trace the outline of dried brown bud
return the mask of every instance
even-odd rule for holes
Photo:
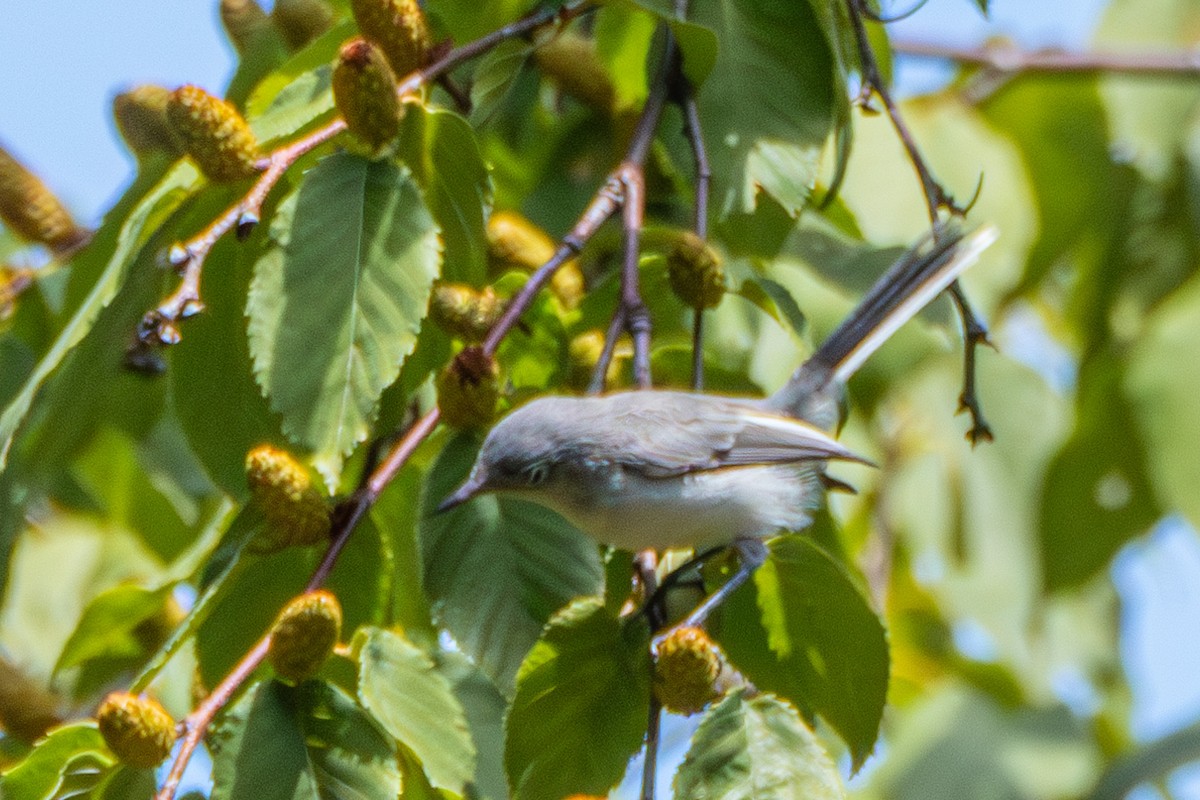
[[[433,321],[444,330],[469,344],[475,344],[481,342],[502,313],[503,305],[491,287],[478,290],[466,284],[438,281],[435,285],[430,299],[429,314]]]
[[[266,553],[275,552],[289,546],[306,546],[326,541],[330,530],[330,519],[326,500],[314,483],[307,469],[285,451],[270,445],[261,445],[247,453],[246,465],[247,479],[252,496],[262,510],[267,523],[265,531],[250,545],[254,551]]]
[[[466,429],[487,427],[494,420],[496,407],[500,394],[498,377],[499,371],[495,361],[485,355],[477,348],[467,348],[438,375],[435,384],[441,420],[452,427]]]
[[[402,77],[419,68],[425,64],[432,41],[424,13],[417,0],[351,0],[351,8],[360,31],[364,37],[378,45],[384,52],[395,74]]]
[[[67,252],[84,243],[89,235],[87,230],[77,225],[65,207],[43,182],[19,162],[7,151],[0,146],[0,218],[11,231],[27,240],[44,244],[57,253]]]
[[[98,727],[106,743],[120,761],[138,768],[152,768],[162,762],[169,753],[175,738],[175,722],[155,699],[115,691],[107,696],[97,711]]]
[[[489,261],[493,271],[498,272],[508,269],[535,270],[551,259],[556,251],[556,244],[544,231],[519,213],[508,211],[499,211],[492,214],[486,226],[489,244]],[[570,260],[562,265],[552,278],[551,289],[563,307],[569,310],[577,307],[584,294],[585,284],[581,269],[575,260]]]
[[[280,33],[291,50],[299,50],[331,28],[333,24],[333,14],[331,8],[322,0],[275,0],[271,15]]]
[[[290,601],[280,613],[272,628],[268,652],[268,659],[278,675],[294,683],[302,682],[316,674],[329,656],[340,637],[342,622],[342,609],[336,597],[328,591],[320,590],[301,595]]]
[[[256,139],[246,122],[233,105],[194,85],[186,85],[172,92],[167,108],[168,120],[186,152],[209,179],[218,182],[237,181],[257,174],[259,157]]]
[[[720,302],[726,289],[723,263],[715,251],[703,240],[690,231],[683,235],[667,258],[669,283],[676,294],[689,307],[700,309],[714,307]]]
[[[681,627],[670,631],[660,645],[657,654],[654,681],[655,695],[666,709],[677,713],[688,714],[696,713],[718,696],[716,682],[722,671],[722,657],[717,647],[702,629],[695,627]]]
[[[399,133],[403,109],[396,92],[396,79],[382,52],[377,46],[362,38],[357,38],[343,45],[334,69],[332,81],[335,102],[350,131],[365,147],[366,155],[375,155]]]
[[[615,105],[616,92],[609,73],[597,54],[595,40],[572,33],[565,33],[537,48],[534,53],[535,61],[544,74],[552,80],[562,92],[601,112],[611,113]]]
[[[27,268],[20,268],[7,265],[0,265],[0,321],[8,319],[15,310],[17,299],[34,282],[34,271]]]
[[[113,116],[120,134],[133,152],[139,156],[153,152],[163,152],[173,156],[179,155],[182,151],[167,117],[167,107],[171,93],[167,88],[155,85],[141,85],[117,95],[113,102]]]

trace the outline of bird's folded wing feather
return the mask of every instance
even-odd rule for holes
[[[690,395],[681,403],[656,403],[652,407],[628,409],[624,412],[632,417],[625,429],[638,432],[626,440],[624,453],[616,454],[614,460],[648,477],[670,477],[693,472],[739,466],[793,463],[834,459],[865,461],[824,432],[802,421],[762,411],[751,405],[705,396]]]

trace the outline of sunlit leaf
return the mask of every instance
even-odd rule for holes
[[[436,514],[433,509],[465,478],[476,453],[477,441],[464,433],[449,441],[428,475],[422,494],[421,547],[424,586],[438,617],[466,652],[473,656],[505,692],[511,690],[518,668],[551,615],[573,598],[601,592],[603,573],[595,544],[555,514],[539,505],[511,498],[481,497],[452,511]]]
[[[887,691],[889,667],[888,644],[883,626],[846,570],[805,538],[787,535],[772,542],[770,559],[756,571],[752,585],[736,593],[723,611],[718,638],[733,663],[760,689],[777,693],[802,707],[820,714],[845,740],[858,767],[872,751],[877,737]]]
[[[688,753],[675,778],[676,796],[683,800],[840,800],[846,796],[839,775],[829,756],[793,707],[769,694],[749,697],[744,690],[738,690],[725,698],[706,713],[695,733]]]
[[[272,681],[255,684],[225,714],[208,739],[213,753],[213,799],[221,800],[396,800],[401,784],[394,745],[387,741],[367,716],[344,692],[326,683],[310,681],[293,688]]]
[[[605,794],[621,778],[628,761],[640,748],[647,721],[651,674],[648,630],[641,619],[621,620],[597,598],[578,600],[554,617],[522,665],[512,706],[506,721],[507,739],[504,759],[515,797],[521,800],[555,800],[573,794]]]
[[[26,758],[5,770],[0,777],[0,795],[7,800],[52,800],[65,775],[77,767],[89,766],[93,770],[110,766],[116,761],[107,748],[94,722],[89,721],[60,727],[41,740]]]
[[[426,310],[428,291],[441,263],[436,227],[409,173],[387,162],[370,162],[345,153],[325,158],[307,175],[299,190],[280,205],[270,231],[277,245],[257,263],[247,305],[251,351],[257,378],[273,408],[282,415],[284,431],[294,441],[314,452],[314,461],[332,491],[337,482],[345,456],[369,434],[380,394],[398,376],[401,362],[413,348]]]

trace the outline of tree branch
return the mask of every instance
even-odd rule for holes
[[[953,198],[936,179],[924,159],[883,78],[868,37],[863,19],[864,0],[846,0],[846,5],[855,36],[859,57],[864,93],[873,93],[879,97],[921,183],[934,235],[938,235],[939,214],[943,209],[956,216],[965,216],[966,209],[956,204]],[[965,436],[974,444],[993,438],[976,393],[975,366],[976,346],[988,343],[986,327],[974,311],[957,281],[949,287],[962,323],[964,336],[964,377],[959,409],[969,411],[973,423]]]
[[[266,198],[291,165],[301,157],[346,129],[346,122],[338,117],[311,133],[277,149],[262,161],[263,172],[247,194],[191,240],[171,248],[169,260],[181,273],[182,280],[176,291],[155,309],[146,314],[138,327],[137,338],[143,348],[177,343],[180,339],[179,322],[202,311],[204,307],[200,294],[200,281],[204,261],[218,239],[236,226],[239,238],[246,238],[261,218],[261,209]],[[397,94],[403,98],[417,93],[423,88],[447,76],[452,70],[511,39],[528,36],[539,28],[551,24],[563,24],[593,9],[595,0],[582,0],[559,9],[543,6],[521,19],[463,46],[452,50],[432,64],[405,77],[397,86]]]
[[[989,43],[973,47],[964,47],[930,42],[895,41],[890,45],[894,53],[914,57],[947,60],[980,67],[1002,73],[1118,73],[1156,78],[1193,79],[1200,77],[1200,51],[1122,53],[1108,52],[1070,52],[1050,49],[1031,51],[1022,49],[1010,43]]]

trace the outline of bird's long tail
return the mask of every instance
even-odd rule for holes
[[[785,386],[765,401],[766,407],[828,427],[833,421],[835,398],[830,397],[829,387],[839,387],[901,326],[909,320],[978,260],[979,254],[996,240],[996,230],[989,225],[965,235],[956,230],[945,229],[912,247],[875,282],[855,309],[804,364],[799,367]]]

